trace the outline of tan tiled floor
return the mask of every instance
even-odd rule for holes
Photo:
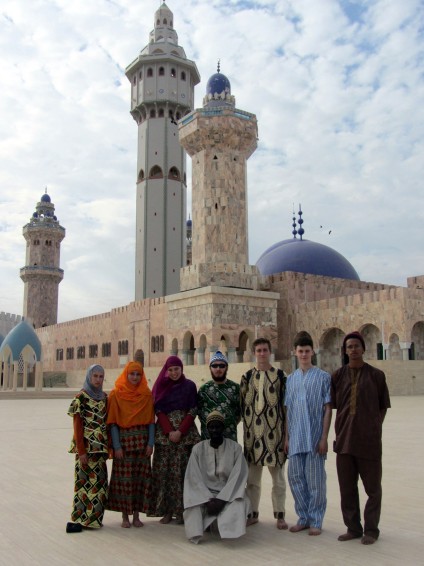
[[[4,400],[0,401],[0,455],[1,491],[0,514],[0,564],[10,566],[83,564],[93,566],[142,564],[146,566],[185,565],[286,565],[412,565],[424,564],[424,455],[423,450],[424,428],[424,397],[394,397],[384,428],[383,503],[380,540],[374,545],[366,548],[357,541],[339,543],[336,536],[345,531],[341,518],[334,455],[330,453],[327,464],[328,480],[328,505],[323,534],[319,537],[309,537],[307,532],[295,534],[276,530],[270,507],[270,476],[265,472],[259,524],[249,528],[246,536],[238,540],[224,542],[209,535],[196,547],[185,540],[184,528],[173,524],[164,526],[152,519],[146,519],[144,529],[120,529],[118,513],[106,512],[103,530],[69,535],[64,532],[69,516],[73,485],[73,456],[67,453],[71,432],[71,419],[66,415],[69,399]],[[291,525],[296,521],[291,494],[287,495],[287,519]]]

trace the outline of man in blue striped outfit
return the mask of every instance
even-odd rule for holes
[[[328,436],[331,420],[331,375],[312,364],[313,350],[313,341],[308,333],[302,332],[297,336],[294,345],[299,368],[287,378],[285,403],[287,414],[285,449],[289,457],[288,480],[295,503],[295,509],[299,518],[297,524],[290,528],[291,533],[309,529],[309,535],[315,536],[321,534],[322,524],[326,508],[326,482],[325,461],[328,450]]]

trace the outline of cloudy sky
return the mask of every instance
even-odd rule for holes
[[[196,91],[196,108],[201,106],[207,80],[215,71],[217,58],[221,58],[221,70],[230,80],[238,108],[257,114],[260,145],[248,163],[250,263],[255,263],[264,250],[277,241],[291,237],[292,208],[303,204],[305,237],[335,248],[351,262],[363,280],[404,285],[408,276],[424,274],[424,210],[422,192],[424,174],[424,10],[422,0],[169,0],[167,4],[174,14],[174,25],[188,58],[196,61],[202,80]],[[22,314],[23,286],[18,274],[25,261],[25,244],[21,229],[29,220],[46,186],[56,208],[57,217],[68,233],[62,244],[61,265],[66,273],[59,292],[59,322],[96,313],[129,303],[134,297],[136,125],[129,114],[130,85],[123,71],[147,43],[159,0],[5,0],[0,9],[0,311]]]

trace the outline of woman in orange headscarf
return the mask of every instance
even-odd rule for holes
[[[137,362],[129,362],[115,382],[115,387],[111,392],[109,397],[107,422],[110,427],[114,452],[114,458],[110,482],[107,509],[122,512],[122,527],[127,529],[131,526],[129,515],[133,515],[133,526],[142,528],[143,524],[139,518],[139,513],[148,511],[151,494],[151,465],[150,460],[154,444],[155,419],[152,394],[148,386],[142,365]]]

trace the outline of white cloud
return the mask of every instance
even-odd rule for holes
[[[420,0],[351,2],[347,0],[264,0],[260,1],[188,0],[184,5],[168,0],[180,42],[189,58],[195,60],[203,80],[196,90],[196,106],[201,106],[207,80],[215,71],[217,59],[221,59],[221,71],[229,77],[238,107],[258,115],[259,147],[248,163],[250,259],[254,263],[265,249],[277,241],[291,237],[292,206],[303,203],[305,237],[331,246],[348,258],[364,280],[404,285],[407,276],[424,273],[422,192],[424,128],[423,91],[423,7]],[[22,230],[47,185],[61,223],[67,230],[60,261],[66,274],[59,291],[60,321],[109,310],[134,299],[134,283],[136,126],[129,114],[129,84],[123,71],[147,43],[157,3],[146,0],[39,1],[16,0],[7,4],[0,15],[0,72],[3,80],[0,95],[0,264],[2,275],[0,310],[22,313],[23,285],[17,277],[26,259]]]

